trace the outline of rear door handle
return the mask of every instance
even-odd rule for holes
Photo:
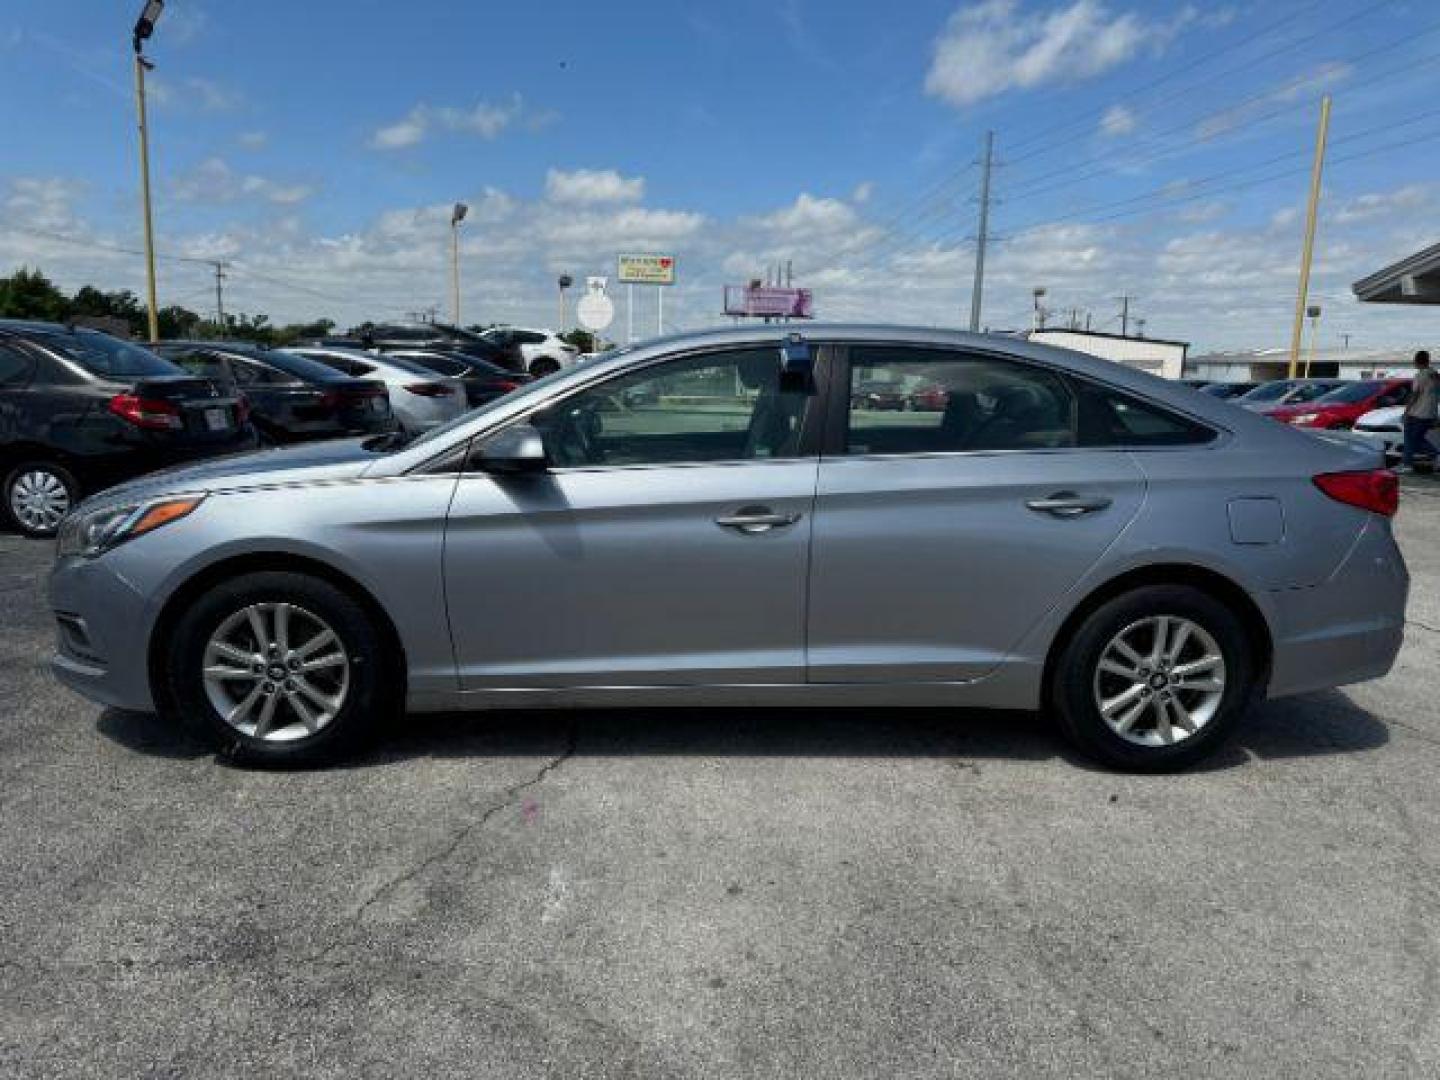
[[[1080,496],[1073,492],[1061,491],[1047,497],[1027,501],[1025,505],[1031,510],[1062,518],[1072,518],[1103,510],[1112,505],[1112,499],[1103,496],[1089,497]]]
[[[724,528],[733,529],[748,534],[758,534],[767,532],[778,527],[784,527],[795,524],[802,516],[798,513],[777,513],[764,506],[744,506],[734,514],[716,518],[715,523]]]

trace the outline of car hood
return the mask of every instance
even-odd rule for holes
[[[281,484],[349,479],[357,476],[381,455],[364,448],[368,438],[352,438],[257,451],[208,459],[197,463],[159,471],[102,492],[87,502],[87,506],[141,501],[173,493],[204,491],[211,492]]]
[[[1357,425],[1372,426],[1370,425],[1390,426],[1399,424],[1405,410],[1405,406],[1391,406],[1367,412],[1357,420]]]

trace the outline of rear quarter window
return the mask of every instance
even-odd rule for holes
[[[1216,430],[1172,411],[1117,390],[1092,384],[1081,384],[1079,391],[1079,445],[1092,448],[1115,447],[1155,447],[1203,445],[1216,439]]]

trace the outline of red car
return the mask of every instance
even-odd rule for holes
[[[1267,412],[1271,417],[1293,426],[1321,429],[1349,429],[1364,414],[1375,409],[1402,404],[1407,398],[1410,386],[1410,379],[1389,378],[1358,381],[1348,383],[1313,400],[1301,404],[1285,405]]]

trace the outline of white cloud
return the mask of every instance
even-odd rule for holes
[[[851,201],[857,204],[864,204],[868,202],[873,195],[875,188],[875,183],[872,181],[864,181],[856,185],[851,194]]]
[[[579,169],[567,172],[551,168],[546,174],[546,198],[551,202],[584,204],[637,202],[644,198],[645,187],[644,177],[624,177],[614,169],[598,170]]]
[[[517,126],[536,131],[557,119],[554,113],[528,107],[518,92],[506,101],[498,102],[481,101],[470,107],[434,106],[424,103],[417,104],[400,120],[377,129],[369,140],[370,148],[381,150],[401,149],[419,144],[435,130],[474,135],[486,140],[493,140],[509,128]]]
[[[983,0],[958,8],[935,43],[933,60],[925,82],[927,92],[952,104],[964,107],[1013,89],[1030,89],[1044,84],[1074,82],[1097,76],[1130,60],[1146,48],[1161,48],[1196,16],[1188,7],[1169,20],[1153,20],[1135,12],[1115,13],[1099,0],[1074,0],[1066,6],[1025,11],[1020,0]]]
[[[315,190],[311,185],[281,183],[265,177],[238,173],[222,158],[212,157],[206,159],[187,172],[178,175],[173,182],[172,194],[181,201],[207,203],[226,203],[249,199],[259,200],[278,205],[295,205],[309,198]]]
[[[158,106],[212,112],[225,112],[238,110],[245,104],[244,95],[238,91],[214,80],[201,77],[186,77],[177,84],[162,76],[151,75],[146,82],[147,96]]]
[[[242,148],[253,150],[265,147],[268,142],[268,134],[261,130],[242,132],[237,138],[237,142]]]
[[[1119,137],[1133,132],[1139,123],[1133,110],[1124,105],[1116,104],[1107,109],[1101,118],[1099,126],[1101,134],[1107,137]]]
[[[6,218],[30,227],[54,230],[66,227],[74,220],[73,205],[84,193],[86,186],[82,181],[58,177],[16,177],[11,179],[2,203]]]
[[[1402,211],[1415,211],[1430,204],[1432,191],[1428,185],[1413,184],[1388,192],[1362,194],[1342,204],[1326,216],[1338,226],[1366,222],[1392,215]]]
[[[1271,115],[1276,111],[1274,106],[1294,102],[1304,97],[1313,96],[1346,80],[1353,74],[1352,66],[1343,62],[1326,62],[1310,72],[1286,80],[1272,87],[1266,92],[1248,99],[1242,104],[1207,117],[1195,126],[1196,138],[1209,140],[1243,125],[1252,118]]]

